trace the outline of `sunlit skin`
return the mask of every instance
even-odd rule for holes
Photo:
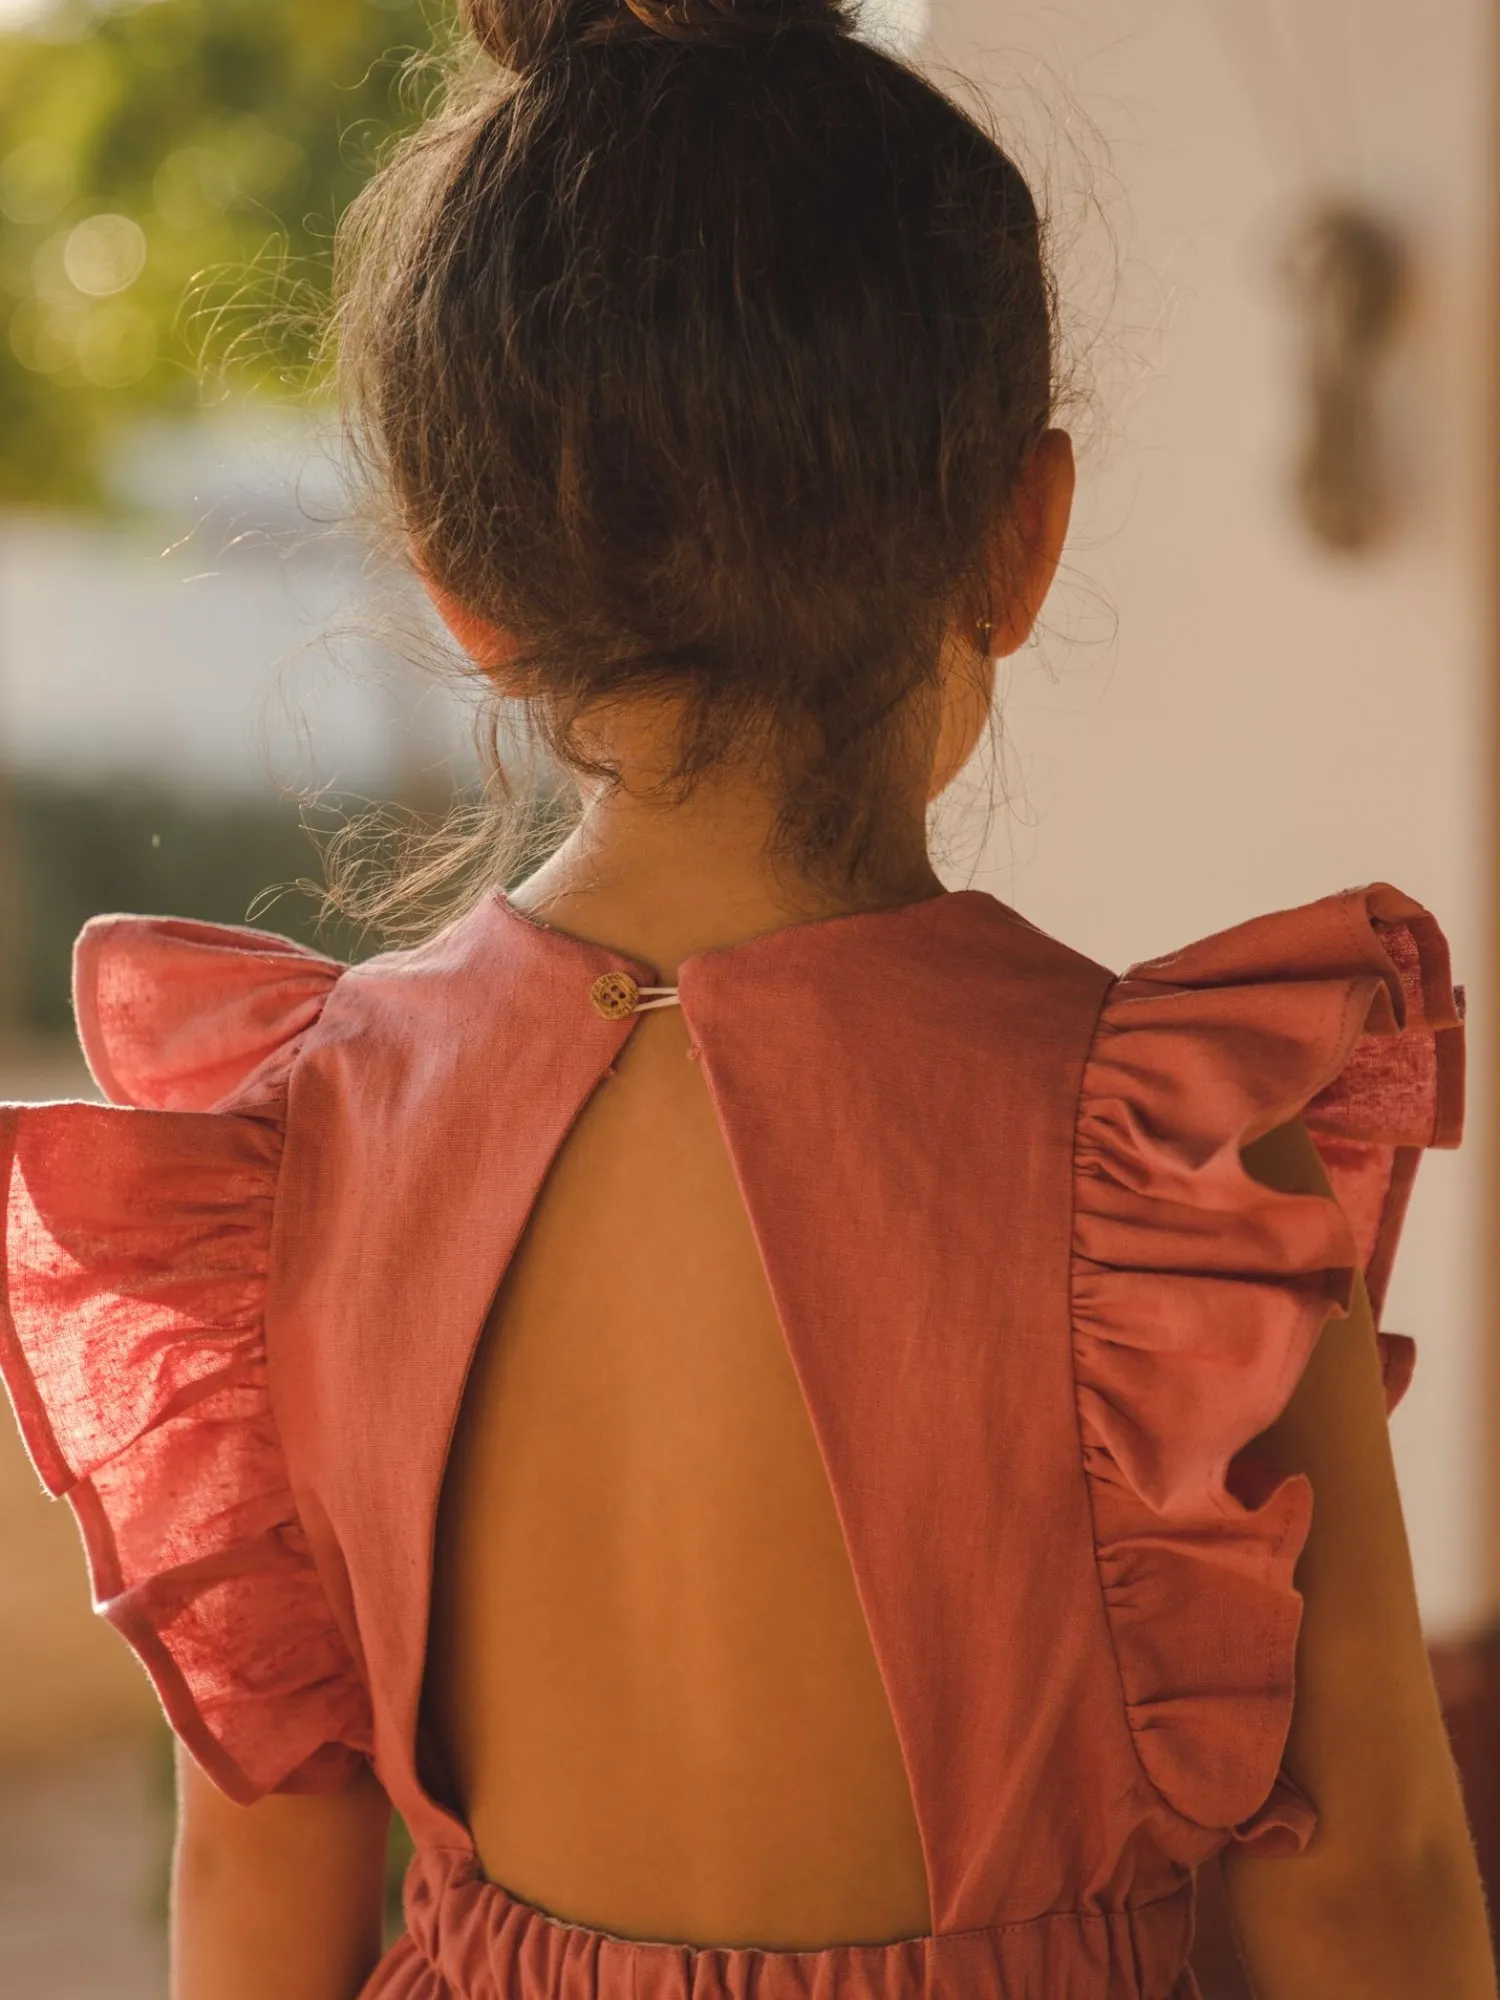
[[[929,1928],[926,1880],[906,1776],[813,1438],[680,1014],[641,1016],[614,1076],[569,1137],[492,1314],[466,1398],[445,1495],[427,1703],[486,1873],[556,1914],[630,1935],[783,1946],[904,1937]],[[1319,1836],[1299,1860],[1230,1862],[1226,1879],[1259,2000],[1343,1993],[1365,2000],[1495,2000],[1478,1879],[1423,1647],[1365,1302],[1332,1325],[1264,1451],[1313,1477],[1318,1508],[1298,1579],[1307,1599],[1289,1767],[1322,1811]],[[620,783],[586,787],[579,828],[514,897],[526,915],[642,959],[670,981],[686,955],[851,906],[767,860],[775,800],[745,772],[723,771],[676,805],[652,792],[671,745],[671,704],[621,706],[591,719],[595,747],[621,770]],[[352,2000],[377,1951],[378,1858],[387,1809],[374,1785],[340,1799],[285,1798],[236,1809],[185,1768],[175,1910],[175,2000]],[[1072,449],[1053,431],[1033,454],[1010,520],[996,533],[988,631],[972,604],[954,616],[931,702],[913,706],[904,771],[886,797],[882,869],[857,906],[893,906],[942,892],[926,847],[927,809],[972,754],[989,718],[995,661],[1025,643],[1052,582],[1073,499]],[[1278,1187],[1326,1185],[1300,1124],[1254,1147],[1251,1170]],[[444,605],[458,633],[504,683],[506,641]]]

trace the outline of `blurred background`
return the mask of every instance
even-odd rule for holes
[[[1492,1889],[1500,1901],[1500,1500],[1491,1223],[1495,715],[1495,116],[1500,87],[1492,1],[1400,0],[883,0],[865,26],[993,103],[1051,210],[1085,487],[1069,560],[1040,645],[1019,659],[1006,687],[1003,734],[943,814],[949,879],[989,887],[1094,957],[1123,965],[1254,913],[1380,877],[1440,912],[1469,992],[1475,1063],[1469,1143],[1424,1168],[1388,1319],[1420,1337],[1421,1364],[1394,1431],[1426,1621]],[[383,146],[421,111],[423,79],[406,64],[447,30],[439,0],[0,0],[0,1096],[36,1099],[91,1091],[70,1043],[67,951],[87,915],[121,907],[267,924],[342,953],[361,941],[317,926],[315,833],[358,800],[426,807],[468,776],[465,705],[369,634],[389,580],[344,511],[338,460],[313,354],[333,224]],[[92,1619],[72,1521],[44,1500],[5,1415],[0,1433],[0,1991],[34,2000],[144,2000],[163,1995],[169,1757],[150,1693],[122,1645]],[[1243,1992],[1207,1881],[1199,1971],[1209,2000]]]

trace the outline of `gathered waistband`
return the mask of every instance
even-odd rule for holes
[[[405,1903],[408,1928],[365,1987],[361,2000],[1202,2000],[1186,1961],[1192,1930],[1192,1883],[1164,1899],[1116,1912],[1068,1911],[1020,1922],[881,1945],[851,1945],[804,1951],[690,1946],[628,1939],[557,1919],[484,1879],[473,1857],[462,1852],[418,1852],[407,1873]]]

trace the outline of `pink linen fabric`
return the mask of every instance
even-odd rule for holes
[[[1273,1479],[1250,1449],[1289,1398],[1323,1325],[1363,1270],[1379,1308],[1419,1152],[1459,1138],[1463,1031],[1442,934],[1422,907],[1382,884],[1248,923],[1114,978],[978,891],[792,927],[686,961],[680,1001],[747,1204],[832,1488],[908,1771],[928,1871],[933,1937],[799,1954],[614,1938],[551,1918],[483,1879],[465,1826],[424,1787],[419,1717],[437,1500],[471,1351],[553,1156],[633,1029],[587,1004],[599,973],[653,969],[534,923],[493,893],[430,945],[349,969],[265,933],[142,918],[97,919],[79,941],[75,999],[85,1050],[111,1105],[8,1107],[1,1114],[7,1289],[0,1362],[39,1474],[77,1510],[99,1607],[137,1649],[186,1747],[231,1797],[342,1786],[368,1760],[415,1836],[406,1932],[366,1989],[380,2000],[648,2000],[963,1995],[965,2000],[1190,2000],[1192,1870],[1229,1840],[1294,1852],[1317,1814],[1281,1771],[1301,1604],[1292,1580],[1312,1506],[1306,1479]],[[1297,1114],[1313,1131],[1338,1199],[1272,1193],[1245,1174],[1240,1147]],[[1411,1343],[1381,1333],[1389,1403],[1410,1377]]]

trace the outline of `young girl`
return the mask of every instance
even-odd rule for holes
[[[1411,1344],[1374,1328],[1418,1151],[1458,1136],[1462,1035],[1441,932],[1416,902],[1378,886],[1249,923],[1113,978],[981,892],[946,892],[927,857],[926,814],[985,729],[996,660],[1024,642],[1049,588],[1069,517],[1073,460],[1052,419],[1050,292],[1028,189],[993,139],[913,71],[855,39],[843,0],[471,0],[481,69],[366,195],[348,233],[342,340],[358,434],[386,476],[414,566],[499,696],[526,704],[580,788],[578,828],[516,892],[491,887],[431,943],[349,969],[260,931],[102,918],[79,941],[76,1013],[105,1105],[10,1111],[5,1372],[41,1476],[77,1508],[101,1609],[139,1651],[184,1747],[173,1930],[177,2000],[1189,2000],[1194,1870],[1218,1853],[1259,2000],[1482,2000],[1496,1991],[1476,1866],[1422,1645],[1384,1419],[1411,1370]],[[415,1838],[403,1937],[380,1957],[381,1865],[391,1805]]]

